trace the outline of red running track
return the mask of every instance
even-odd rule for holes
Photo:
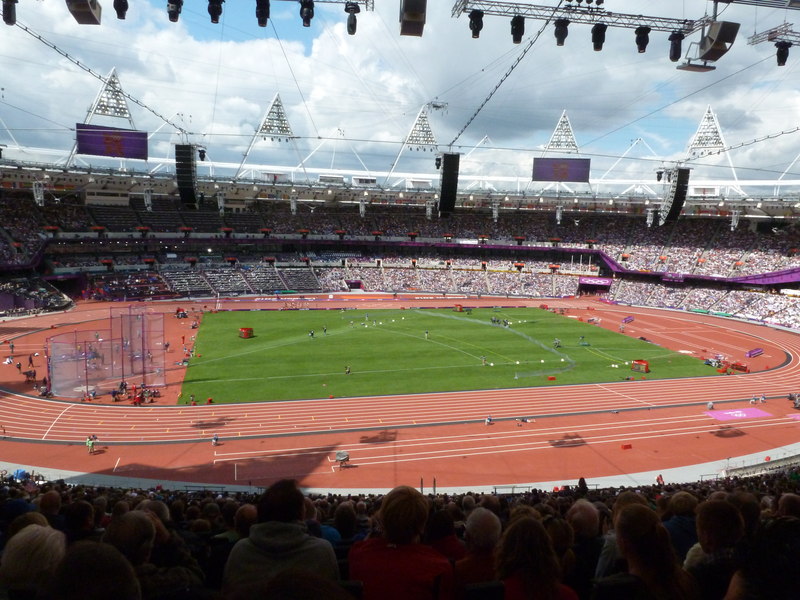
[[[358,398],[343,398],[257,404],[198,406],[155,405],[145,406],[85,404],[36,398],[11,390],[19,385],[6,381],[7,391],[0,396],[0,421],[5,428],[2,460],[49,469],[210,484],[265,485],[279,477],[295,477],[306,487],[326,489],[386,489],[402,483],[431,485],[434,479],[440,489],[577,480],[670,469],[762,452],[799,442],[797,415],[785,398],[789,391],[800,391],[800,335],[738,321],[688,313],[614,306],[586,300],[546,301],[550,306],[566,307],[573,316],[597,316],[614,328],[623,316],[636,316],[625,332],[698,357],[720,352],[740,360],[748,349],[763,347],[764,355],[749,361],[753,369],[767,369],[747,374],[675,380],[643,380],[588,385]],[[3,340],[11,336],[24,352],[41,346],[43,334],[33,330],[80,321],[86,327],[108,315],[107,305],[94,304],[65,315],[50,315],[0,325]],[[748,408],[753,393],[771,397],[759,416],[720,421],[707,414],[706,403],[713,400],[717,409]],[[100,436],[101,451],[89,457],[82,442],[90,432]],[[360,301],[359,309],[411,302],[409,298]],[[334,458],[336,450],[348,450],[351,467],[338,470]],[[183,371],[175,370],[164,400],[175,396]],[[312,305],[335,308],[348,301],[309,300]],[[449,303],[494,305],[499,301],[457,299]],[[216,431],[223,441],[212,448],[210,437]],[[414,304],[444,305],[439,298]],[[496,424],[484,426],[485,415],[492,414]]]

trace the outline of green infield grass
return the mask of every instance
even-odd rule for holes
[[[490,389],[619,381],[631,376],[641,378],[644,374],[632,372],[628,363],[639,358],[650,362],[649,379],[673,378],[717,374],[715,370],[696,358],[570,318],[535,308],[501,309],[484,308],[465,313],[442,309],[382,310],[247,311],[206,314],[196,336],[196,356],[191,359],[182,389],[184,402],[193,393],[201,404],[209,396],[219,403]],[[239,338],[239,328],[252,327],[255,336],[249,339]],[[561,348],[553,348],[556,337],[561,341]]]

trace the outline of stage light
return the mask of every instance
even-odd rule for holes
[[[127,0],[114,0],[113,7],[116,13],[118,19],[124,20],[126,16],[126,13],[129,7]]]
[[[479,38],[483,26],[483,21],[484,11],[475,9],[470,12],[469,17],[469,27],[472,33],[472,39]]]
[[[635,29],[635,33],[636,37],[635,39],[637,47],[639,53],[644,53],[649,42],[649,34],[652,28],[645,26],[640,26]]]
[[[222,7],[221,5],[224,0],[209,0],[208,5],[208,11],[212,23],[215,24],[219,23],[219,19],[222,13]]]
[[[605,37],[606,31],[608,26],[604,23],[596,23],[591,30],[591,35],[593,46],[594,51],[600,51],[603,49],[603,45],[605,41]]]
[[[167,3],[167,9],[169,20],[172,22],[178,22],[181,11],[182,10],[183,0],[172,0]]]
[[[262,27],[266,27],[268,20],[270,16],[270,4],[269,0],[256,0],[256,14],[258,26]]]
[[[789,50],[792,46],[792,43],[789,41],[784,41],[782,40],[775,43],[775,47],[777,48],[776,57],[778,66],[785,66],[786,62],[788,58]]]
[[[314,17],[314,0],[300,0],[300,14],[302,21],[303,27],[310,27],[311,21]]]
[[[676,62],[680,60],[682,55],[682,42],[685,37],[684,34],[678,31],[673,31],[670,35],[668,39],[670,43],[669,59],[673,62]]]
[[[563,46],[565,40],[568,35],[568,27],[571,22],[567,19],[557,19],[554,23],[554,34],[557,42],[557,46]]]
[[[515,45],[521,43],[523,37],[525,32],[525,19],[522,15],[517,15],[511,18],[511,30],[512,40]]]
[[[3,18],[4,22],[8,25],[16,25],[16,9],[15,5],[18,0],[2,0],[3,14]]]
[[[345,5],[344,9],[347,14],[348,12],[347,25],[347,33],[350,35],[355,35],[357,30],[357,19],[356,15],[360,12],[360,7],[356,2],[348,1]]]
[[[442,163],[442,158],[441,156],[437,156],[436,158],[435,156],[435,167],[438,171],[441,167]]]
[[[206,149],[201,147],[202,148],[198,148],[198,156],[200,160],[201,161],[205,161],[206,157]]]
[[[657,171],[656,172],[656,176],[657,182],[661,182],[663,178],[664,174],[664,172],[663,170],[659,170]]]

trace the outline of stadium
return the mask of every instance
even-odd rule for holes
[[[727,146],[718,114],[710,106],[699,114],[684,157],[657,157],[642,138],[634,141],[599,177],[604,158],[581,148],[567,109],[551,120],[549,140],[533,158],[533,176],[519,173],[503,150],[436,141],[446,103],[426,102],[411,121],[389,169],[368,169],[355,147],[353,167],[331,168],[311,157],[331,151],[332,140],[310,147],[289,104],[273,96],[239,163],[227,160],[225,143],[194,142],[192,132],[128,94],[115,68],[104,78],[62,51],[66,59],[101,81],[94,103],[75,131],[71,152],[19,144],[6,144],[1,161],[7,395],[3,402],[7,468],[53,474],[75,473],[202,484],[261,487],[288,476],[313,489],[385,489],[408,482],[445,490],[558,487],[583,477],[600,483],[644,484],[665,473],[670,479],[714,477],[791,462],[794,456],[796,332],[800,324],[797,205],[790,164],[775,178],[745,179],[752,142]],[[145,140],[133,127],[133,102],[177,129],[179,139]],[[305,156],[299,167],[267,162],[286,143]],[[710,37],[717,14],[680,25]],[[570,8],[573,21],[602,13],[603,7]],[[97,435],[102,453],[85,456],[84,440]],[[173,158],[147,158],[147,145],[168,149]],[[476,7],[458,2],[453,16]],[[723,58],[702,54],[705,67]]]

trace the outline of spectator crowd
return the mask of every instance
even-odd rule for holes
[[[385,494],[305,494],[293,480],[277,480],[260,494],[216,490],[186,491],[126,489],[34,481],[25,473],[3,480],[0,495],[0,593],[11,599],[250,599],[363,598],[367,600],[422,599],[456,600],[482,598],[530,599],[787,600],[799,597],[794,568],[800,548],[800,472],[793,468],[749,477],[733,477],[670,485],[660,479],[653,487],[592,489],[582,478],[573,486],[511,494],[491,493],[428,494],[402,484]]]

